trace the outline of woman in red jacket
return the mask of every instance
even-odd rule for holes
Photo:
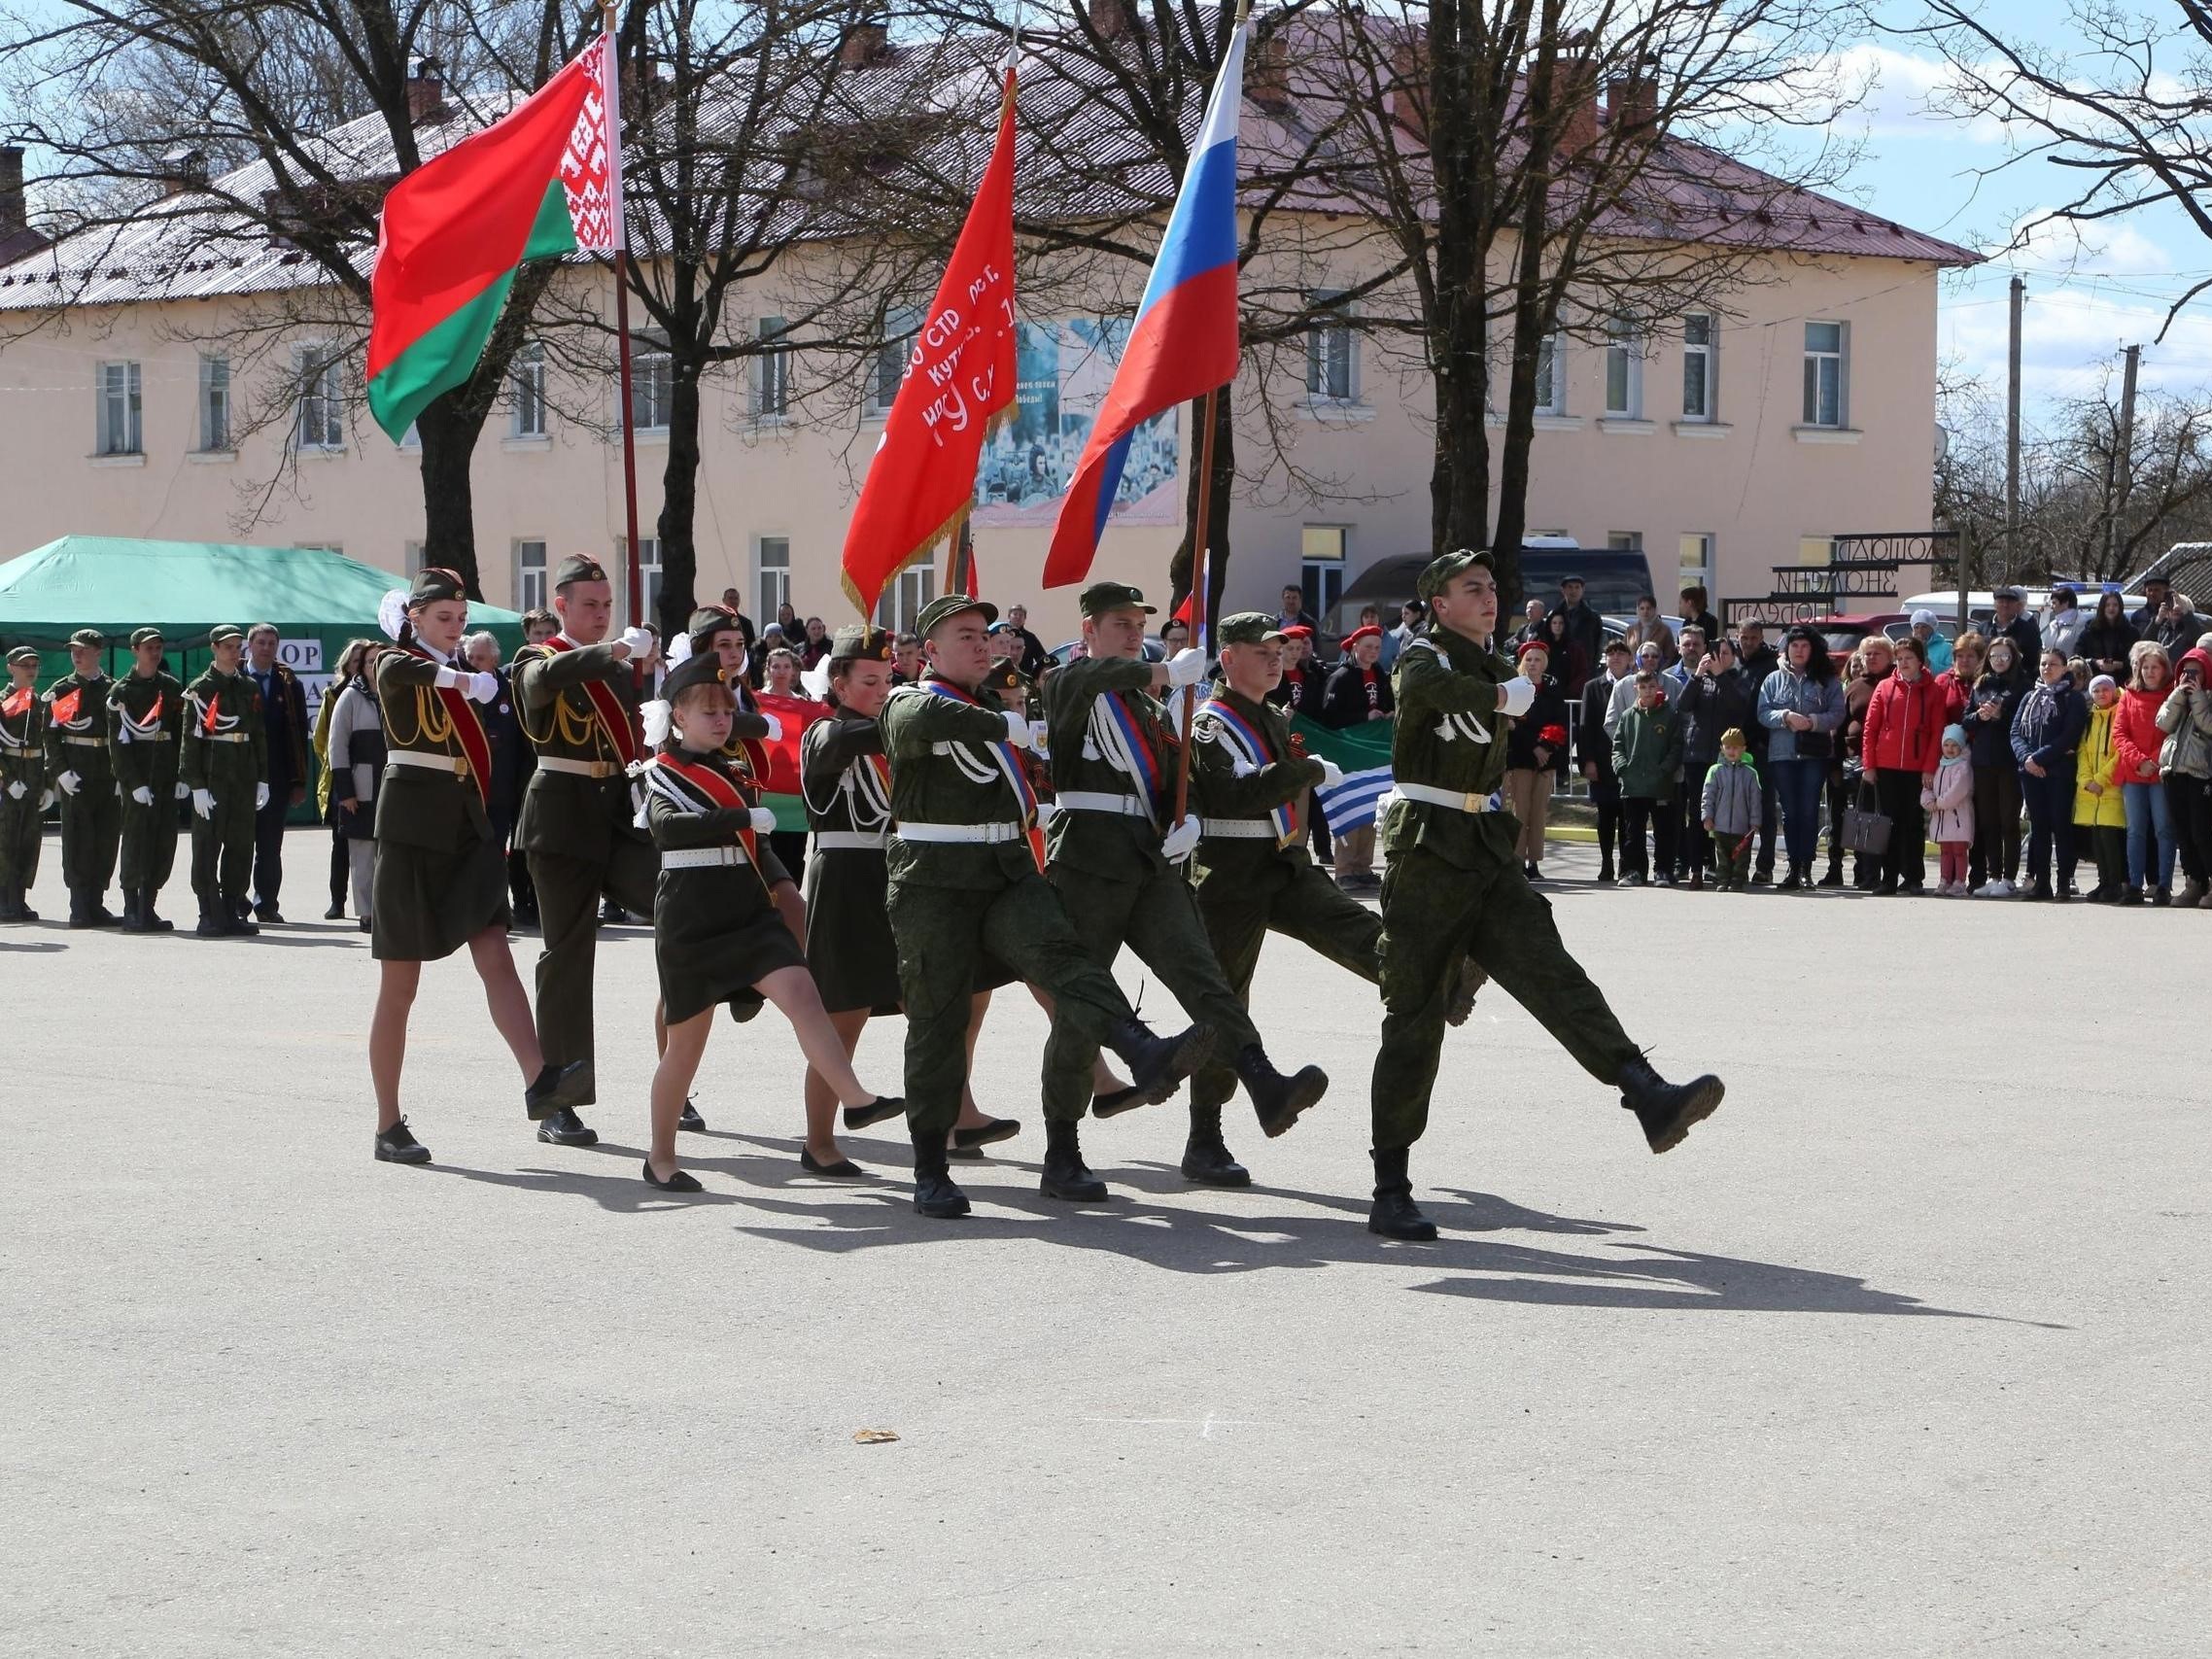
[[[2126,815],[2128,875],[2126,903],[2141,903],[2146,887],[2151,888],[2154,904],[2169,903],[2177,844],[2159,763],[2165,735],[2157,725],[2157,714],[2171,689],[2171,667],[2165,651],[2158,641],[2145,639],[2130,647],[2128,681],[2114,721],[2115,779],[2122,787]],[[2183,896],[2185,906],[2202,899],[2202,886],[2195,883]]]
[[[1922,795],[1930,790],[1940,762],[1946,705],[1943,690],[1926,672],[1923,646],[1909,635],[1895,642],[1895,671],[1875,687],[1863,720],[1862,758],[1865,774],[1873,781],[1879,810],[1892,820],[1888,846],[1880,862],[1876,891],[1884,896],[1924,890],[1924,827]]]

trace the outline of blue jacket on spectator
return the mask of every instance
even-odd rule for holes
[[[2071,761],[2087,727],[2088,704],[2067,673],[2052,683],[2037,683],[2021,702],[2013,723],[2011,743],[2015,758],[2022,766],[2032,760],[2047,772],[2063,766],[2071,777]]]
[[[1772,672],[1760,686],[1756,706],[1758,723],[1769,733],[1767,755],[1769,762],[1796,760],[1798,734],[1784,724],[1784,716],[1792,712],[1812,716],[1815,730],[1829,735],[1831,756],[1834,735],[1844,724],[1847,714],[1846,691],[1839,678],[1832,676],[1818,680],[1795,673],[1785,666]]]

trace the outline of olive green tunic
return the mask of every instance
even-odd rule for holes
[[[179,830],[177,798],[185,709],[184,685],[172,675],[158,670],[149,677],[134,672],[116,680],[108,699],[109,750],[121,801],[121,882],[125,892],[157,891],[171,875]],[[133,797],[139,787],[148,790],[152,801],[142,804]]]
[[[479,780],[455,720],[474,717],[474,704],[457,717],[434,689],[439,663],[417,648],[386,648],[375,661],[373,676],[390,754],[405,751],[438,758],[435,769],[389,760],[375,801],[375,848],[371,905],[372,953],[377,959],[423,961],[443,958],[488,928],[504,928],[509,919],[505,859],[489,818]]]
[[[121,824],[121,798],[116,789],[108,743],[106,702],[112,683],[105,674],[87,678],[72,673],[55,681],[45,694],[47,775],[55,789],[61,815],[61,850],[65,883],[73,893],[83,891],[95,898],[104,893],[115,875]],[[74,692],[79,694],[74,718],[58,719],[53,709]],[[64,773],[75,773],[79,784],[74,793],[60,788],[59,780]]]
[[[35,882],[42,844],[43,799],[48,788],[44,747],[47,706],[34,692],[17,715],[9,715],[0,708],[0,903],[11,888],[28,889]],[[16,695],[12,680],[0,692],[0,703]]]
[[[180,778],[190,790],[206,790],[214,798],[211,813],[203,819],[194,812],[191,833],[191,883],[205,915],[226,902],[234,906],[246,898],[254,855],[258,789],[268,778],[265,731],[259,690],[244,674],[225,674],[211,665],[185,689],[186,718],[181,734]]]
[[[880,721],[841,710],[809,726],[802,740],[801,782],[812,841],[807,871],[807,958],[827,1012],[865,1010],[878,1015],[896,1014],[900,1006],[897,953],[887,912],[887,853],[890,807],[887,768],[880,770],[884,741]],[[880,846],[823,847],[823,836],[880,841]]]
[[[762,1005],[757,983],[781,968],[806,968],[808,959],[774,902],[762,874],[749,857],[743,863],[659,870],[653,916],[656,966],[668,1021],[674,1024],[726,1003],[737,1020],[749,1019]],[[721,806],[678,774],[656,766],[645,797],[650,836],[658,852],[741,847],[749,827],[749,808]],[[714,773],[743,793],[740,777],[721,756],[676,747],[668,751],[676,761]]]

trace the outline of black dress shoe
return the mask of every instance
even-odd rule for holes
[[[1184,1080],[1204,1065],[1214,1053],[1215,1033],[1211,1026],[1195,1023],[1174,1037],[1158,1037],[1143,1020],[1132,1015],[1109,1035],[1108,1046],[1129,1067],[1134,1097],[1101,1111],[1094,1101],[1093,1116],[1111,1117],[1144,1104],[1156,1104],[1171,1097]]]
[[[358,922],[358,930],[363,934],[373,934],[372,920],[368,917],[361,917]]]
[[[993,1119],[983,1124],[970,1127],[955,1127],[952,1132],[950,1152],[954,1155],[979,1155],[984,1147],[1016,1137],[1022,1127],[1019,1120]]]
[[[1251,1098],[1264,1134],[1273,1139],[1290,1130],[1299,1116],[1321,1098],[1330,1084],[1326,1073],[1316,1066],[1306,1066],[1288,1078],[1277,1072],[1259,1045],[1248,1045],[1236,1054],[1235,1071]]]
[[[687,1097],[680,1112],[677,1126],[678,1131],[706,1132],[707,1124],[691,1100]]]
[[[844,1108],[843,1121],[847,1130],[856,1131],[903,1115],[906,1109],[904,1096],[880,1096],[865,1106]]]
[[[654,1175],[649,1158],[642,1162],[643,1179],[651,1186],[661,1191],[683,1193],[698,1192],[704,1191],[702,1184],[688,1172],[678,1169],[665,1181]]]
[[[800,1161],[803,1171],[811,1175],[842,1179],[863,1179],[869,1177],[869,1172],[847,1158],[842,1158],[834,1163],[826,1164],[815,1158],[809,1149],[802,1147]]]
[[[1109,1196],[1106,1184],[1086,1165],[1081,1152],[1077,1120],[1048,1120],[1048,1148],[1043,1166],[1041,1190],[1046,1196],[1073,1202],[1098,1202]]]
[[[1109,1118],[1143,1102],[1138,1098],[1143,1091],[1134,1086],[1126,1086],[1121,1089],[1093,1095],[1090,1110],[1092,1116],[1102,1119]]]
[[[427,1163],[431,1161],[430,1151],[413,1137],[403,1117],[393,1128],[375,1132],[374,1155],[376,1160],[409,1164]]]
[[[259,922],[272,925],[283,924],[285,919],[277,906],[272,903],[254,907],[254,916]]]
[[[1376,1182],[1366,1229],[1378,1235],[1407,1242],[1434,1242],[1437,1237],[1437,1228],[1418,1208],[1412,1198],[1408,1174],[1409,1149],[1374,1150],[1370,1153],[1376,1171]]]
[[[541,1122],[562,1110],[592,1103],[592,1093],[585,1086],[586,1061],[578,1059],[560,1066],[547,1061],[525,1090],[526,1115],[531,1122]]]
[[[630,918],[628,913],[620,906],[610,901],[604,901],[599,914],[599,920],[604,924],[625,924]]]
[[[540,1142],[574,1147],[588,1147],[598,1144],[599,1134],[583,1123],[571,1107],[563,1106],[555,1109],[542,1120],[536,1135]]]
[[[1624,1065],[1618,1080],[1623,1107],[1636,1113],[1653,1154],[1663,1154],[1680,1143],[1694,1124],[1709,1117],[1720,1104],[1726,1089],[1718,1077],[1708,1074],[1681,1085],[1667,1084],[1641,1054]]]
[[[1243,1188],[1251,1186],[1251,1172],[1236,1160],[1226,1146],[1221,1128],[1222,1107],[1193,1105],[1191,1110],[1192,1126],[1179,1169],[1186,1179],[1200,1185],[1219,1188]]]
[[[343,901],[333,899],[324,914],[324,920],[340,920],[344,918],[345,914]]]

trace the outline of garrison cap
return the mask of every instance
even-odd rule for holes
[[[1079,608],[1084,617],[1093,617],[1116,610],[1136,609],[1148,614],[1155,614],[1157,607],[1144,603],[1142,591],[1128,584],[1112,581],[1099,581],[1085,589],[1079,597]]]
[[[245,631],[238,625],[226,623],[215,626],[210,632],[209,639],[210,645],[232,639],[243,640],[245,637]]]
[[[1216,627],[1216,636],[1221,644],[1256,644],[1285,639],[1283,632],[1275,627],[1274,618],[1266,613],[1247,611],[1233,614],[1223,619]]]
[[[949,619],[972,610],[981,612],[986,628],[997,621],[999,613],[997,607],[989,603],[956,594],[940,596],[923,607],[917,619],[915,633],[924,639],[937,627]]]
[[[457,571],[441,568],[426,568],[415,575],[407,593],[406,604],[408,608],[447,601],[465,601],[467,597],[466,583]]]
[[[689,657],[669,673],[662,682],[660,693],[662,699],[673,704],[686,691],[701,685],[727,685],[727,673],[717,657],[710,653],[699,653]]]
[[[984,678],[981,688],[996,692],[1027,692],[1029,683],[1011,660],[1001,660],[994,663]]]
[[[557,568],[553,586],[558,589],[580,581],[607,581],[605,570],[597,560],[583,554],[573,554],[565,558]]]
[[[15,647],[8,652],[6,661],[11,664],[27,661],[35,665],[40,661],[40,654],[36,647],[25,644]]]
[[[714,634],[722,632],[742,632],[740,613],[725,605],[715,604],[699,607],[690,614],[684,631],[694,654],[706,652]]]
[[[134,649],[147,642],[161,643],[165,642],[165,638],[159,627],[144,626],[135,630],[129,635],[128,643]]]
[[[827,660],[833,663],[847,661],[892,662],[894,654],[894,638],[888,631],[867,626],[852,625],[839,628],[833,639]]]
[[[1438,555],[1421,572],[1417,582],[1417,594],[1424,600],[1432,600],[1448,580],[1476,566],[1493,571],[1495,568],[1491,550],[1460,548]]]
[[[105,648],[108,642],[105,637],[98,630],[90,628],[83,628],[71,633],[67,642],[72,648],[86,648],[100,649]]]

